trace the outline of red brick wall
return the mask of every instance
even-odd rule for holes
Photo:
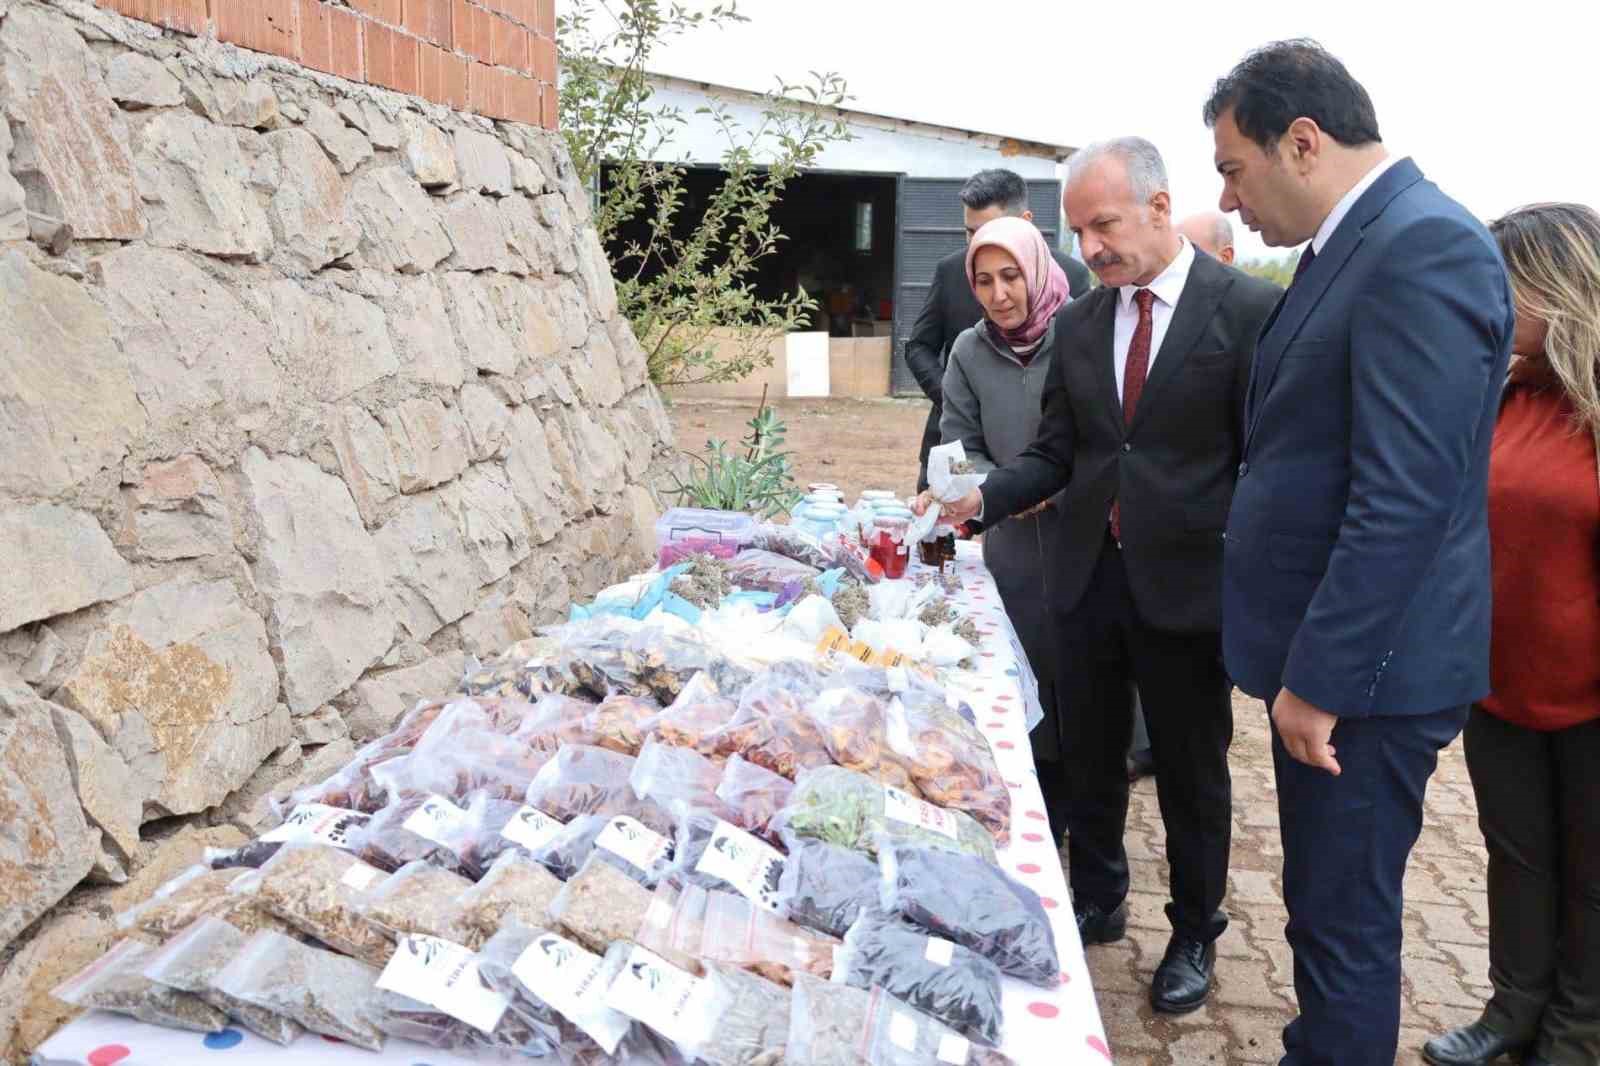
[[[355,81],[363,81],[489,117],[555,129],[557,90],[554,0],[96,0],[102,7],[186,34],[212,34],[222,41],[291,59],[313,69]]]

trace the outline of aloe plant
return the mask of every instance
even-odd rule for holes
[[[673,474],[675,486],[671,491],[680,501],[700,508],[747,512],[766,519],[787,512],[803,497],[795,485],[790,463],[791,453],[782,449],[787,427],[776,410],[767,405],[765,389],[756,415],[747,424],[749,431],[739,443],[740,451],[730,451],[726,442],[714,439],[707,440],[705,456],[689,453],[689,458],[697,465],[686,482]]]

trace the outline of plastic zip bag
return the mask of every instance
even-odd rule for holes
[[[836,937],[842,937],[863,910],[877,904],[880,896],[880,870],[872,860],[861,853],[819,840],[802,837],[791,837],[789,852],[775,897],[794,922]]]
[[[965,812],[992,834],[1001,847],[1009,840],[1010,798],[991,748],[980,730],[947,705],[943,697],[911,692],[890,702],[888,740],[906,765],[919,793],[932,804]]]
[[[463,943],[468,937],[460,898],[474,887],[472,882],[454,873],[418,860],[407,864],[380,882],[358,902],[359,913],[392,941],[409,934],[423,934]]]
[[[728,811],[728,821],[775,843],[779,837],[772,823],[778,813],[788,802],[794,787],[793,782],[763,767],[750,762],[736,754],[728,759],[715,795]]]
[[[461,925],[466,931],[470,945],[480,944],[489,939],[509,920],[533,928],[541,928],[549,922],[548,910],[563,887],[561,882],[544,867],[522,853],[514,851],[502,855],[483,878],[460,897]]]
[[[379,967],[388,961],[394,945],[360,915],[360,901],[381,879],[384,872],[343,851],[324,845],[287,845],[261,868],[257,889],[261,902],[273,913],[301,931],[350,956]]]
[[[1012,1066],[1010,1059],[995,1049],[974,1043],[941,1022],[899,1001],[880,988],[871,993],[870,1017],[860,1043],[861,1057],[870,1066]]]
[[[713,997],[720,1001],[721,1009],[710,1035],[696,1050],[698,1057],[709,1066],[780,1066],[784,1061],[791,1014],[790,994],[788,990],[758,976],[731,968],[712,966],[704,979],[713,985]]]
[[[652,893],[616,866],[593,855],[578,873],[566,883],[549,908],[550,917],[565,930],[592,950],[603,954],[615,941],[633,939],[644,921],[652,901]]]
[[[567,822],[581,815],[625,813],[633,808],[636,798],[629,781],[636,763],[632,756],[591,745],[569,744],[544,766],[526,790],[525,803],[560,821]]]
[[[378,1026],[388,1034],[445,1049],[482,1048],[513,1052],[532,1059],[553,1056],[560,1044],[507,1008],[510,1002],[481,976],[476,955],[464,946],[432,936],[402,936],[393,958],[378,979]]]
[[[993,1047],[999,1044],[1003,1020],[1000,971],[990,960],[950,940],[930,936],[879,911],[864,912],[847,933],[835,964],[835,979],[864,988],[879,987],[904,1002],[940,1020],[967,1037]]]
[[[715,962],[747,969],[773,982],[787,986],[793,983],[795,971],[826,978],[833,973],[834,949],[840,944],[839,940],[810,931],[754,905],[744,898],[723,892],[710,892],[706,894],[698,953],[708,963]]]
[[[882,905],[885,910],[939,936],[959,943],[993,961],[1004,972],[1043,987],[1053,987],[1059,982],[1061,969],[1052,927],[1037,894],[1007,876],[995,866],[973,857],[904,844],[887,844],[880,851]]]
[[[853,771],[830,765],[801,774],[789,804],[778,818],[783,830],[874,855],[881,838],[977,855],[990,863],[995,863],[994,841],[986,829],[963,813],[937,807]]]
[[[243,868],[211,869],[204,865],[198,864],[187,868],[158,888],[150,898],[118,914],[115,922],[120,931],[135,929],[159,939],[165,939],[176,934],[195,920],[203,916],[224,917],[252,902],[230,891],[231,886],[252,872]]]
[[[508,997],[509,1009],[538,1030],[556,1037],[566,1051],[581,1054],[587,1042],[606,1055],[615,1055],[631,1027],[630,1019],[605,1005],[606,990],[624,964],[631,946],[623,942],[601,956],[553,932],[513,923],[500,930],[479,952],[479,969],[491,986]]]
[[[694,749],[705,755],[712,755],[715,747],[709,740],[732,721],[738,710],[738,703],[722,691],[709,674],[701,673],[692,677],[676,698],[653,722],[653,735],[666,744]]]
[[[713,1039],[715,1028],[728,1003],[729,985],[701,978],[672,965],[646,949],[635,944],[607,990],[606,1005],[645,1025],[675,1045],[686,1058],[700,1058]]]
[[[723,775],[722,769],[705,757],[688,748],[671,746],[652,737],[646,741],[633,767],[629,780],[633,793],[641,799],[652,801],[664,810],[680,817],[691,809],[712,811],[722,815],[728,814],[716,794]]]
[[[524,804],[520,798],[506,799],[489,792],[477,792],[465,799],[466,822],[460,838],[459,860],[464,871],[469,877],[480,878],[504,854],[520,847],[522,838],[537,842],[543,839],[541,833],[552,834],[560,829],[561,823]]]
[[[394,871],[409,863],[423,861],[459,873],[467,870],[460,854],[467,849],[471,827],[468,813],[447,797],[436,794],[411,794],[393,800],[373,817],[355,836],[353,851],[370,864],[386,871]]]
[[[845,984],[821,980],[804,974],[796,975],[791,998],[791,1020],[786,1049],[787,1061],[794,1066],[862,1066],[866,1058],[862,1042],[872,1023],[874,998],[871,992]]]
[[[789,583],[812,581],[819,576],[823,568],[807,564],[780,554],[762,549],[746,549],[733,558],[727,565],[727,576],[740,588],[776,592],[782,592]]]
[[[673,871],[676,880],[709,888],[733,891],[769,911],[781,909],[776,897],[784,862],[782,854],[753,835],[710,813],[691,811],[680,821]]]
[[[635,635],[629,641],[623,653],[624,661],[637,679],[664,705],[670,705],[681,697],[683,692],[695,678],[702,675],[721,692],[737,695],[752,679],[751,672],[710,647],[696,634],[678,635],[654,627]]]
[[[833,763],[920,797],[906,758],[894,748],[890,734],[889,707],[873,695],[851,688],[828,688],[808,704],[807,711],[819,726]]]
[[[156,1025],[202,1033],[216,1032],[226,1027],[228,1016],[197,996],[157,983],[141,973],[153,949],[136,940],[121,940],[108,953],[71,978],[55,987],[51,994],[58,1000],[86,1010],[103,1010],[125,1015]]]
[[[374,1051],[382,1050],[384,1035],[377,1025],[381,993],[375,988],[379,970],[353,959],[303,944],[281,934],[264,932],[254,935],[213,984],[218,991],[232,998],[289,1018],[310,1031]]]
[[[292,1020],[227,996],[213,987],[216,979],[241,952],[248,940],[247,935],[220,919],[204,916],[160,949],[146,956],[143,975],[159,984],[178,991],[195,995],[253,1033],[280,1045],[289,1045],[305,1030]]]
[[[820,691],[820,680],[813,671],[775,668],[748,687],[741,698],[739,710],[730,723],[707,740],[712,748],[711,755],[729,756],[737,754],[784,777],[793,779],[804,770],[828,765],[832,762],[819,729],[804,711],[804,705]]]

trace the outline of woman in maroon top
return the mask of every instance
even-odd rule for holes
[[[1508,266],[1517,306],[1514,357],[1492,446],[1489,500],[1493,580],[1491,695],[1474,709],[1465,733],[1465,751],[1489,856],[1490,977],[1494,992],[1480,1020],[1428,1042],[1423,1055],[1438,1066],[1477,1066],[1509,1053],[1537,1066],[1593,1066],[1600,1061],[1600,467],[1600,213],[1578,204],[1542,204],[1521,209],[1491,225]]]

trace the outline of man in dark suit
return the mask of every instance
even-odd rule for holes
[[[1369,96],[1338,60],[1310,41],[1268,44],[1219,81],[1205,109],[1225,187],[1220,202],[1275,247],[1312,241],[1256,350],[1243,455],[1226,535],[1223,600],[1226,664],[1237,685],[1270,706],[1284,859],[1283,882],[1300,1015],[1284,1032],[1285,1066],[1393,1066],[1400,1012],[1403,873],[1421,825],[1424,791],[1438,752],[1462,730],[1470,703],[1488,693],[1490,582],[1486,495],[1489,449],[1515,321],[1510,292],[1494,240],[1470,214],[1424,178],[1414,163],[1387,155]]]
[[[990,473],[981,490],[951,506],[951,519],[1002,520],[1064,490],[1062,545],[1050,577],[1058,624],[1057,711],[1064,765],[1071,887],[1080,933],[1086,944],[1110,942],[1125,934],[1129,870],[1123,840],[1130,789],[1123,761],[1131,731],[1131,681],[1142,697],[1167,841],[1173,934],[1150,993],[1156,1010],[1177,1013],[1199,1008],[1211,990],[1216,940],[1226,928],[1223,901],[1231,840],[1231,783],[1226,755],[1233,735],[1229,684],[1222,668],[1219,630],[1222,537],[1242,445],[1243,407],[1255,337],[1277,299],[1278,289],[1200,253],[1174,229],[1164,164],[1153,145],[1137,137],[1082,149],[1071,158],[1064,205],[1069,222],[1102,286],[1061,311],[1038,436],[1023,455]]]
[[[938,262],[928,294],[907,343],[905,360],[932,406],[920,446],[918,491],[927,488],[926,467],[929,450],[940,443],[940,420],[942,413],[942,381],[950,348],[957,337],[984,317],[965,274],[965,249],[947,256]],[[976,172],[960,190],[966,239],[969,243],[978,229],[992,219],[1009,215],[1031,220],[1025,181],[1011,170],[995,169]],[[1070,295],[1075,299],[1090,288],[1090,276],[1085,266],[1055,248],[1051,253],[1067,275]]]

